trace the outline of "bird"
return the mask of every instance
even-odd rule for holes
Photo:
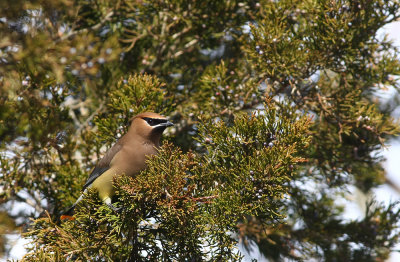
[[[61,214],[61,219],[73,219],[72,215],[76,206],[83,198],[89,188],[95,189],[98,193],[99,198],[114,211],[120,211],[112,204],[111,200],[115,193],[113,185],[113,177],[124,174],[133,177],[146,168],[146,160],[148,156],[157,154],[157,149],[160,145],[160,139],[164,130],[168,127],[173,126],[172,122],[168,121],[165,117],[153,112],[146,112],[134,116],[130,121],[130,126],[126,134],[121,137],[105,154],[92,171],[82,189],[83,192],[73,205]]]

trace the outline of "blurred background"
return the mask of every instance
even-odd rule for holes
[[[366,208],[365,203],[370,199],[375,199],[384,203],[388,206],[391,203],[400,200],[400,138],[393,138],[388,143],[389,146],[379,153],[385,158],[384,167],[386,174],[386,182],[374,188],[367,194],[365,194],[354,186],[349,185],[347,189],[348,193],[345,197],[337,200],[339,205],[343,205],[345,208],[344,217],[349,220],[359,220],[363,218]],[[23,238],[18,234],[6,234],[5,256],[0,260],[4,261],[8,259],[20,259],[26,253],[25,246],[29,241]],[[392,116],[400,122],[400,110],[397,91],[390,86],[386,86],[373,94],[380,100],[380,105],[396,109],[392,111]],[[394,42],[394,45],[400,48],[400,20],[389,24],[385,26],[378,31],[377,35],[383,39],[387,36]],[[38,213],[29,203],[22,204],[17,201],[9,201],[4,207],[7,212],[12,216],[18,217],[19,214]],[[90,71],[94,63],[77,60],[73,62],[81,68],[71,68],[66,74],[70,73],[75,78],[79,79],[81,74],[87,74],[88,83],[90,83],[93,72]],[[108,42],[104,43],[104,47],[100,47],[101,53],[97,59],[100,68],[105,61],[104,57],[111,60],[118,60],[112,55],[119,52],[113,49],[113,40],[110,38]],[[157,65],[161,58],[155,57],[145,56],[142,60],[138,62],[138,68],[143,67],[149,69],[150,73],[158,74],[158,71],[153,72],[151,60]],[[212,43],[209,45],[219,47],[215,49],[202,49],[199,53],[213,59],[227,50],[220,48],[219,43]],[[257,248],[254,244],[254,250],[249,252],[239,244],[238,247],[245,255],[246,260],[251,261],[254,257],[260,261],[267,261],[257,250]],[[174,77],[178,78],[182,76],[182,71],[175,75],[165,69],[164,76],[170,77],[180,92],[186,87],[175,82]],[[400,254],[392,251],[389,261],[400,261]],[[74,56],[77,51],[76,47],[71,49],[60,50]],[[1,226],[13,228],[15,224],[4,221],[0,221]],[[190,54],[191,44],[195,45],[195,42],[190,41],[189,43],[184,42],[184,46]],[[20,196],[29,200],[30,196],[21,191]],[[250,32],[250,26],[242,26],[243,31]],[[27,85],[29,79],[22,79],[22,85]],[[197,25],[201,30],[206,28],[205,24]],[[55,72],[62,70],[55,65]],[[83,110],[79,114],[84,115],[88,113]],[[225,36],[224,41],[229,41],[228,36]],[[72,105],[77,106],[75,110],[79,111],[79,105]],[[109,33],[100,31],[100,35]],[[164,66],[155,70],[164,70]],[[69,106],[68,99],[64,105]],[[61,65],[65,62],[62,56]],[[66,32],[58,32],[61,36]],[[5,21],[0,16],[0,22]],[[129,66],[130,61],[125,61]],[[123,60],[123,54],[119,60]],[[10,152],[4,152],[7,154],[13,154]],[[400,243],[397,248],[400,250]],[[259,49],[259,45],[254,48]],[[103,72],[107,72],[107,67]],[[179,56],[178,51],[175,55]],[[43,75],[43,79],[47,78]]]

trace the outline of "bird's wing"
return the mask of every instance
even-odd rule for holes
[[[93,170],[89,176],[82,190],[84,190],[89,186],[100,176],[106,171],[110,168],[110,164],[115,155],[122,149],[122,144],[120,139],[118,142],[111,147]]]

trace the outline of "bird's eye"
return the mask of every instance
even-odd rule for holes
[[[156,124],[158,123],[153,119],[151,118],[143,118],[150,126],[154,126]]]

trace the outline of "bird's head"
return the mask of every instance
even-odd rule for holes
[[[132,132],[144,138],[151,140],[157,144],[164,130],[168,127],[173,125],[173,123],[169,121],[163,116],[159,115],[160,114],[149,112],[145,112],[147,113],[142,113],[137,115],[131,119],[131,124],[128,132]]]

